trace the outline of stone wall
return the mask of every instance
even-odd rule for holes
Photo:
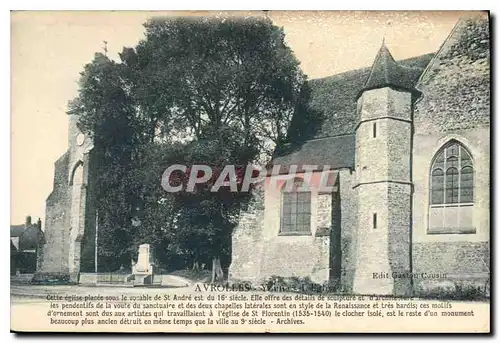
[[[264,279],[271,276],[294,277],[310,277],[313,282],[321,284],[329,280],[329,266],[330,262],[329,257],[329,237],[301,236],[280,236],[268,240],[264,242],[263,258],[261,264],[261,278]]]
[[[264,189],[260,187],[253,190],[252,197],[246,209],[241,212],[238,224],[232,234],[232,255],[231,264],[229,268],[229,281],[234,282],[247,281],[257,283],[260,281],[260,264],[263,257],[262,252],[263,248],[262,233],[264,226]]]
[[[489,29],[487,15],[461,21],[421,78],[418,87],[423,93],[414,107],[413,177],[415,188],[413,214],[413,270],[418,273],[425,272],[446,274],[448,279],[456,281],[479,275],[484,279],[489,270],[484,261],[489,261],[490,211],[490,77]],[[472,156],[474,167],[474,202],[472,210],[472,222],[476,232],[467,234],[427,234],[429,224],[430,172],[433,159],[437,152],[450,140],[456,140],[465,146]],[[423,288],[422,283],[438,283],[443,280],[422,280],[416,279],[415,288]]]
[[[388,203],[389,207],[388,218],[388,240],[389,252],[388,250],[390,268],[391,272],[400,275],[406,275],[406,277],[398,277],[394,278],[393,291],[393,295],[404,296],[411,295],[411,279],[407,277],[410,270],[410,245],[411,209],[411,198],[412,186],[408,184],[402,184],[392,183],[388,185]]]
[[[408,279],[392,279],[393,272],[405,273],[410,269],[410,251],[411,181],[411,96],[409,92],[397,91],[387,87],[364,92],[359,100],[360,122],[356,132],[356,175],[354,186],[357,192],[357,216],[355,220],[357,227],[357,253],[352,292],[356,293],[369,294],[408,295],[411,288]]]
[[[247,210],[241,213],[239,223],[232,236],[232,261],[229,272],[231,280],[246,280],[256,282],[260,282],[272,276],[291,277],[310,277],[315,283],[324,283],[328,281],[331,273],[330,244],[330,231],[332,223],[332,194],[319,192],[318,188],[322,173],[314,173],[310,184],[311,192],[311,230],[308,234],[298,235],[280,235],[281,207],[281,188],[285,181],[271,181],[271,178],[267,178],[260,192],[255,195]],[[295,176],[304,177],[303,173]]]
[[[310,233],[303,235],[279,235],[281,218],[281,188],[284,184],[284,181],[273,182],[271,177],[267,179],[265,185],[265,202],[263,240],[263,257],[260,269],[262,279],[272,276],[295,277],[310,277],[312,281],[320,284],[328,281],[330,276],[330,236],[326,233],[331,229],[332,194],[327,194],[319,191],[321,172],[314,172],[308,185],[311,191],[311,212]],[[304,174],[298,173],[294,177],[305,178]]]
[[[411,107],[411,94],[407,92],[396,91],[389,88],[383,88],[365,92],[358,101],[363,106],[360,106],[360,123],[356,131],[356,169],[357,183],[362,183],[380,181],[398,181],[409,182],[411,147]]]
[[[81,247],[80,270],[82,272],[95,272],[95,251],[96,217],[96,199],[95,197],[96,193],[95,170],[94,166],[96,165],[94,149],[88,153],[86,159],[88,162],[86,165],[85,171],[87,175],[85,189],[86,189],[84,201],[85,211],[85,215],[83,219],[84,228],[81,240]]]
[[[482,126],[488,127],[490,123],[490,62],[489,25],[487,15],[481,16],[461,21],[422,76],[417,86],[423,93],[415,108],[414,113],[415,135],[430,134],[434,132],[449,132],[469,130]]]
[[[92,141],[88,138],[79,145],[76,140],[77,136],[80,132],[77,126],[78,116],[68,114],[69,130],[68,150],[55,164],[53,191],[46,201],[45,244],[43,248],[43,258],[40,262],[41,267],[39,271],[45,273],[68,273],[73,281],[78,281],[78,275],[80,271],[81,257],[81,243],[88,223],[87,198],[87,188],[89,177],[89,155],[93,147]]]
[[[358,193],[357,240],[357,259],[354,282],[353,292],[359,294],[392,294],[393,290],[393,280],[385,275],[391,273],[389,262],[389,222],[388,183],[361,184],[357,188]],[[376,228],[374,225],[374,217],[376,214]],[[377,278],[374,274],[382,276]]]
[[[348,169],[339,170],[340,215],[341,221],[341,288],[343,292],[352,293],[354,277],[357,260],[357,221],[358,211],[357,206],[358,202],[357,193],[357,189],[353,188],[354,184],[354,173]]]
[[[455,242],[435,241],[437,242],[415,243],[413,246],[414,265],[413,272],[419,274],[425,273],[424,277],[419,277],[414,279],[414,288],[417,295],[422,292],[434,289],[450,283],[457,285],[461,285],[465,284],[483,288],[490,278],[490,248],[488,242],[475,242],[459,241]]]
[[[46,201],[45,243],[43,249],[43,259],[41,262],[41,272],[53,272],[68,273],[68,262],[69,212],[67,207],[68,199],[68,186],[67,182],[68,168],[69,152],[67,152],[56,161],[54,172],[54,180],[53,191],[48,197]]]

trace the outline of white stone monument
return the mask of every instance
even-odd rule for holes
[[[132,266],[132,273],[135,277],[135,284],[151,284],[153,279],[154,267],[152,263],[152,252],[149,244],[143,244],[139,246],[137,263]]]

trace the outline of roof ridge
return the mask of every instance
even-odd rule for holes
[[[326,139],[342,137],[349,136],[353,136],[354,134],[355,133],[350,133],[348,134],[343,134],[328,136],[316,138],[309,139],[304,141],[303,143],[313,141],[323,140]]]
[[[295,144],[304,144],[308,142],[316,141],[334,138],[338,138],[348,136],[353,136],[356,134],[352,133],[348,133],[344,134],[332,135],[328,136],[315,138],[307,139],[303,141],[299,142],[289,142],[283,143],[282,147],[283,146],[289,146]]]

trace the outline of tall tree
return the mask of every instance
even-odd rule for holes
[[[126,91],[127,87],[124,75],[125,68],[122,64],[116,63],[101,53],[96,53],[92,62],[86,65],[79,81],[79,95],[69,106],[71,112],[80,116],[80,125],[82,130],[91,134],[94,142],[94,174],[96,178],[96,191],[95,198],[100,221],[100,231],[99,254],[102,261],[101,266],[106,266],[112,269],[126,262],[129,257],[132,235],[129,220],[135,195],[133,187],[128,183],[133,169],[133,155],[140,145],[136,137],[138,131],[135,123],[133,102],[130,96]]]
[[[162,124],[168,134],[192,141],[186,151],[191,163],[203,163],[220,169],[229,164],[243,166],[269,156],[275,144],[283,142],[298,101],[303,98],[301,91],[305,78],[293,53],[285,43],[283,30],[275,26],[268,19],[251,18],[205,18],[199,19],[179,18],[149,21],[146,25],[146,38],[133,50],[128,50],[127,64],[141,76],[135,85],[137,100],[154,124],[158,124],[158,119],[168,117]],[[228,254],[231,232],[235,224],[234,219],[246,197],[233,195],[226,189],[216,194],[200,188],[195,194],[180,194],[178,198],[183,205],[179,225],[185,245],[190,245],[196,255],[203,251],[213,256],[213,269],[221,275],[220,256]]]
[[[283,30],[273,25],[271,21],[261,18],[250,17],[246,18],[204,18],[200,19],[178,18],[150,21],[146,23],[146,38],[139,43],[135,50],[127,49],[125,61],[139,76],[135,85],[137,99],[153,126],[167,116],[172,121],[160,123],[163,128],[170,127],[164,132],[180,137],[198,138],[217,133],[221,129],[229,128],[237,132],[244,145],[258,147],[260,151],[270,152],[269,140],[276,143],[284,139],[305,78],[291,50],[285,43]]]
[[[305,78],[291,49],[286,45],[284,32],[267,19],[250,17],[246,18],[178,18],[156,19],[147,22],[145,38],[134,48],[124,48],[120,55],[121,63],[112,62],[100,55],[84,70],[79,97],[74,104],[82,115],[84,127],[94,134],[103,153],[101,184],[103,188],[102,206],[111,223],[120,217],[115,227],[124,238],[120,247],[136,245],[138,239],[153,241],[160,245],[173,244],[191,252],[194,256],[211,255],[215,276],[222,276],[221,257],[229,255],[231,232],[241,205],[248,199],[248,194],[233,193],[224,187],[217,193],[210,192],[207,184],[198,186],[195,192],[169,194],[159,192],[162,164],[163,170],[171,164],[207,164],[221,171],[226,165],[246,166],[251,163],[266,162],[276,144],[280,144],[286,139],[292,116],[306,99]],[[136,218],[141,225],[130,225],[129,221]],[[165,211],[171,212],[165,221]],[[123,255],[129,251],[123,247]]]

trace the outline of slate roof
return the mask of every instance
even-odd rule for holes
[[[412,90],[420,74],[418,69],[414,69],[415,72],[408,68],[404,68],[396,62],[386,46],[384,42],[376,56],[368,78],[361,92],[372,89],[381,88],[389,86],[398,89]]]
[[[321,171],[324,165],[328,165],[333,169],[337,169],[346,168],[354,166],[355,148],[355,135],[344,135],[342,136],[330,137],[310,140],[302,144],[287,144],[281,148],[276,150],[275,157],[272,164],[285,166],[292,165],[318,165]]]
[[[23,233],[25,230],[25,225],[23,224],[19,225],[11,225],[10,228],[10,237],[20,237]]]
[[[36,249],[37,242],[44,237],[43,232],[39,229],[37,225],[33,224],[30,225],[26,228],[24,224],[19,225],[10,225],[10,238],[19,237],[19,251],[28,250],[32,250]],[[12,239],[11,242],[12,245]]]
[[[311,97],[309,105],[312,109],[323,114],[324,120],[314,138],[328,137],[346,134],[353,134],[355,126],[357,123],[357,99],[359,94],[364,87],[370,75],[371,67],[367,67],[342,73],[319,79],[314,79],[309,81],[311,88]],[[433,53],[403,60],[398,62],[401,68],[409,73],[409,77],[412,82],[416,83],[421,74],[434,55]]]
[[[317,125],[318,129],[305,143],[289,142],[275,151],[272,163],[281,165],[294,164],[330,165],[335,169],[346,167],[354,167],[355,147],[354,131],[357,124],[357,99],[364,89],[370,89],[388,86],[408,89],[413,87],[426,67],[434,56],[434,53],[427,54],[399,61],[395,61],[384,43],[379,51],[372,67],[363,68],[346,72],[328,77],[309,81],[311,92],[309,107],[312,113],[317,113],[322,122]],[[301,115],[300,111],[295,115]]]

